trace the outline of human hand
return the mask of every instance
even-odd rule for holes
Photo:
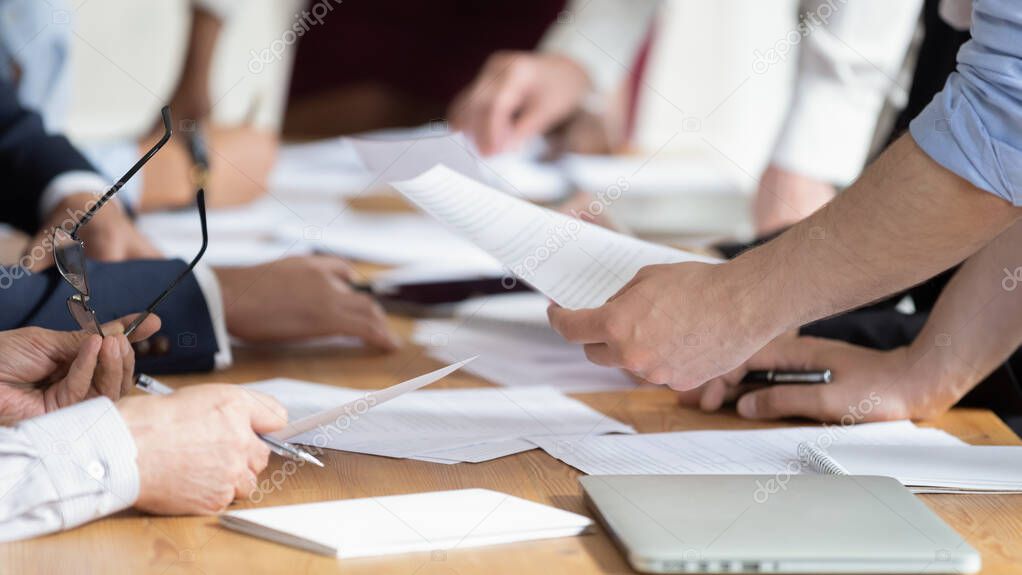
[[[874,350],[839,341],[809,337],[782,337],[772,342],[738,368],[699,387],[681,393],[679,400],[682,405],[714,412],[727,402],[737,400],[738,415],[752,419],[773,419],[791,417],[803,417],[828,422],[862,422],[904,419],[928,419],[944,414],[961,396],[942,384],[940,378],[923,373],[924,365],[910,360],[906,347],[887,351]],[[775,385],[743,393],[738,384],[747,371],[759,369],[798,370],[831,369],[833,383],[813,385]]]
[[[489,155],[514,148],[530,137],[543,134],[565,120],[578,109],[591,86],[587,73],[579,64],[565,56],[527,52],[498,52],[489,57],[478,76],[455,100],[447,112],[453,127],[463,131],[471,137],[482,154]]]
[[[257,488],[256,477],[267,466],[270,450],[255,434],[275,432],[287,424],[287,411],[272,397],[236,386],[224,384],[208,384],[181,388],[168,396],[129,396],[117,402],[117,406],[135,441],[140,481],[139,497],[135,504],[138,509],[159,514],[212,514],[223,510],[236,498],[248,498]]]
[[[400,339],[389,329],[383,309],[368,295],[354,292],[349,284],[353,271],[343,259],[326,256],[302,256],[287,258],[258,266],[223,268],[216,269],[223,291],[227,326],[232,335],[255,342],[290,341],[324,336],[341,335],[356,336],[370,344],[389,351],[401,346]]]
[[[832,199],[837,193],[833,185],[807,176],[786,170],[775,165],[770,165],[763,173],[753,203],[753,219],[757,235],[765,235],[779,230],[807,217]]]
[[[778,333],[770,315],[749,295],[755,286],[732,271],[734,263],[716,265],[690,262],[677,264],[648,266],[641,269],[631,281],[600,308],[569,311],[553,304],[547,311],[552,327],[569,341],[584,344],[586,356],[596,364],[623,368],[652,383],[666,385],[678,390],[688,389],[734,369]]]
[[[66,332],[30,327],[0,332],[0,416],[6,421],[17,421],[50,412],[102,394],[115,401],[133,386],[134,355],[130,342],[143,340],[157,331],[160,325],[159,318],[151,314],[128,339],[122,333],[136,316],[128,316],[103,326],[105,337],[80,331]]]
[[[118,261],[130,259],[150,259],[163,257],[160,253],[134,225],[118,202],[112,200],[98,210],[90,221],[79,229],[78,235],[85,243],[86,256],[101,261]],[[32,263],[30,267],[31,271],[39,271],[53,264],[53,230],[58,226],[70,232],[77,221],[84,215],[97,199],[95,194],[81,193],[65,197],[51,213],[31,243],[26,253],[30,256]]]

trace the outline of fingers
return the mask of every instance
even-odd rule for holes
[[[156,314],[149,314],[135,329],[128,340],[132,343],[146,339],[156,333],[160,328],[162,324],[161,320]],[[103,324],[104,334],[108,334],[124,333],[127,328],[138,318],[140,314],[131,314]]]
[[[123,396],[128,394],[133,386],[134,382],[135,357],[134,352],[127,338],[121,337],[118,340],[121,347],[122,367],[120,395]]]
[[[738,401],[737,409],[740,416],[751,419],[775,419],[793,417],[802,417],[824,421],[831,421],[835,415],[829,407],[826,396],[828,385],[780,385],[770,387],[743,395]]]
[[[334,319],[335,333],[345,333],[358,337],[370,345],[389,351],[399,349],[402,345],[401,339],[390,329],[385,313],[379,304],[369,295],[348,292],[340,295],[335,310],[336,315]]]
[[[48,412],[77,403],[85,399],[90,390],[103,344],[103,338],[97,335],[88,335],[81,343],[77,354],[64,379],[51,386],[44,395],[45,408]]]
[[[248,408],[248,413],[252,430],[256,433],[271,433],[279,430],[286,426],[288,419],[287,411],[277,400],[270,396],[252,390],[241,390]]]
[[[552,303],[548,309],[548,317],[551,327],[568,341],[575,343],[581,343],[585,344],[600,343],[607,341],[605,326],[606,307],[592,309],[568,310]]]
[[[120,397],[124,372],[121,340],[127,340],[121,335],[111,335],[103,338],[97,366],[93,378],[93,393],[115,400]]]
[[[252,494],[258,489],[257,475],[246,469],[238,475],[234,483],[234,498],[240,500],[246,500],[250,498]]]

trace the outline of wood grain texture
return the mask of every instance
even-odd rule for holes
[[[0,546],[0,574],[150,573],[161,574],[268,573],[386,573],[426,575],[513,574],[532,572],[559,573],[626,573],[631,571],[602,529],[588,536],[455,551],[340,561],[227,531],[211,517],[162,518],[127,511],[68,532]],[[537,450],[480,464],[442,465],[339,452],[324,453],[326,468],[298,467],[275,457],[261,479],[279,479],[279,489],[273,489],[258,503],[241,503],[237,507],[262,506],[473,487],[489,488],[591,516],[581,499],[577,471]],[[240,382],[282,376],[365,389],[381,388],[440,366],[411,346],[388,356],[361,349],[238,348],[234,368],[214,375],[219,381]],[[927,495],[922,499],[982,553],[986,574],[1018,573],[1022,560],[1022,496],[970,495]],[[670,390],[641,388],[636,391],[577,395],[580,400],[645,432],[702,429],[730,429],[770,427],[738,419],[733,412],[711,415],[678,407]],[[930,423],[975,444],[1020,444],[1019,439],[989,411],[958,409]],[[467,387],[489,385],[467,374],[454,374],[436,387]],[[211,375],[165,378],[175,386],[208,381]],[[408,332],[408,321],[394,320],[399,331]]]

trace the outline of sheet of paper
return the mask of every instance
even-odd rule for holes
[[[544,437],[528,438],[552,456],[590,475],[631,474],[767,474],[800,472],[804,466],[798,461],[797,446],[802,442],[820,445],[851,444],[890,445],[900,444],[919,445],[962,445],[962,441],[942,431],[917,427],[908,421],[840,426],[799,427],[761,430],[669,432],[626,436]]]
[[[634,429],[550,388],[473,388],[463,389],[424,390],[404,395],[400,399],[369,410],[355,408],[350,415],[319,428],[288,438],[291,442],[333,449],[393,457],[422,457],[444,459],[461,456],[441,453],[489,443],[502,443],[530,436],[577,434],[634,433]],[[322,411],[324,406],[348,402],[349,406],[363,401],[366,392],[293,380],[275,379],[246,385],[275,397],[288,409],[290,419],[300,421],[309,415]],[[488,451],[496,456],[510,446],[471,449],[472,454]]]
[[[280,227],[276,232],[282,240],[301,242],[312,248],[358,260],[387,265],[398,265],[442,263],[499,268],[499,263],[494,258],[427,216],[413,213],[369,213],[347,210],[321,224],[308,225],[304,223]]]
[[[690,261],[715,262],[714,259],[643,241],[608,230],[504,194],[441,165],[435,167],[413,179],[394,183],[394,187],[421,208],[495,258],[513,273],[562,306],[574,309],[598,307],[622,287],[645,265]]]
[[[621,370],[595,365],[586,358],[582,346],[565,341],[547,325],[540,325],[479,319],[474,316],[449,320],[421,320],[416,322],[411,340],[425,348],[430,356],[442,361],[448,361],[452,358],[479,355],[479,359],[465,370],[497,384],[512,387],[550,386],[566,393],[581,393],[631,389],[637,384]]]
[[[272,434],[276,438],[286,440],[298,435],[313,431],[325,426],[336,425],[340,422],[361,415],[370,410],[405,394],[422,388],[443,378],[471,362],[476,357],[470,357],[429,373],[411,379],[381,390],[365,392],[361,398],[291,421],[285,428]]]
[[[593,523],[587,517],[498,492],[482,489],[459,490],[332,501],[286,506],[230,511],[220,517],[221,523],[227,527],[260,537],[343,558],[350,558],[419,551],[433,552],[521,541],[578,535],[587,531]]]
[[[360,137],[351,139],[351,144],[365,166],[379,181],[388,182],[412,178],[434,166],[441,163],[456,171],[474,179],[479,179],[483,177],[476,159],[479,155],[462,133],[442,132],[424,134],[417,137],[396,139],[392,137]]]

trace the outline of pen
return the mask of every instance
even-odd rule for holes
[[[207,188],[209,173],[209,162],[206,141],[202,126],[197,120],[191,130],[184,130],[185,135],[186,145],[192,161],[192,179],[196,187],[201,188]]]
[[[287,442],[262,434],[257,434],[260,439],[270,447],[271,451],[281,456],[312,463],[323,468],[324,464],[311,454]],[[136,387],[147,393],[155,395],[167,395],[173,392],[173,389],[159,381],[145,374],[136,374],[135,379]]]
[[[765,385],[784,384],[826,384],[832,382],[832,372],[828,369],[823,370],[811,371],[756,370],[749,371],[745,376],[740,383],[744,385],[751,384]]]

